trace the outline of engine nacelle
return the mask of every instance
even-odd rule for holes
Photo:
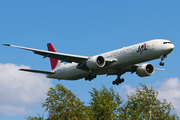
[[[103,56],[93,56],[95,57],[91,57],[91,58],[87,60],[86,64],[88,68],[94,70],[92,69],[96,69],[104,67],[104,66],[106,62]]]
[[[137,68],[136,73],[139,77],[144,77],[152,75],[154,72],[154,66],[151,64],[143,64],[141,65]]]

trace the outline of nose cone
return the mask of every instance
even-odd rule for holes
[[[171,52],[174,48],[174,45],[172,44],[171,43],[168,47],[168,48]]]
[[[164,49],[167,53],[168,54],[172,52],[174,48],[174,45],[172,44],[168,44],[164,46]]]

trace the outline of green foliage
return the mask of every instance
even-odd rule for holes
[[[38,113],[36,118],[36,116],[32,117],[34,116],[29,116],[26,118],[24,119],[33,120],[44,120],[43,116],[41,117]]]
[[[137,87],[135,92],[130,94],[131,95],[127,95],[127,100],[124,105],[121,109],[122,113],[121,112],[120,118],[133,120],[131,119],[142,120],[146,119],[149,120],[172,120],[179,119],[177,115],[175,113],[171,114],[171,111],[174,109],[171,103],[167,103],[165,99],[163,100],[165,101],[161,102],[157,99],[158,93],[159,92],[155,91],[151,86],[151,88],[147,88],[147,86],[142,84],[140,84],[140,87]]]
[[[91,95],[90,105],[93,112],[92,117],[95,119],[109,120],[113,120],[117,119],[117,117],[120,111],[119,112],[120,106],[122,103],[122,102],[121,98],[117,92],[116,94],[112,88],[109,89],[109,90],[105,88],[104,84],[102,88],[103,89],[98,90],[94,88],[93,87],[93,92],[89,92]]]
[[[47,110],[49,114],[48,117],[48,119],[53,120],[51,119],[57,120],[68,119],[68,120],[72,119],[75,120],[82,119],[80,120],[86,119],[85,110],[86,108],[83,102],[78,98],[70,91],[65,88],[62,84],[57,84],[55,88],[53,88],[51,87],[47,94],[48,97],[47,97],[45,102],[42,106],[46,108],[46,112]]]
[[[48,97],[47,97],[45,101],[46,102],[41,105],[47,110],[44,110],[48,112],[48,116],[47,120],[118,120],[116,119],[123,120],[179,120],[179,117],[174,113],[173,112],[174,109],[170,102],[168,104],[164,98],[164,101],[162,102],[157,99],[158,93],[159,92],[155,91],[151,86],[151,88],[147,88],[147,86],[143,84],[140,84],[140,87],[137,87],[135,92],[130,94],[131,95],[127,95],[127,100],[123,101],[122,102],[121,98],[117,92],[116,94],[112,88],[108,89],[107,90],[103,84],[102,88],[100,90],[94,89],[93,87],[91,92],[89,92],[91,96],[91,98],[89,102],[89,106],[85,106],[83,102],[78,98],[70,91],[65,88],[62,84],[57,84],[54,89],[51,87],[49,91],[46,93]],[[43,120],[45,119],[38,114],[38,117],[34,117],[30,116],[25,119],[32,120]]]

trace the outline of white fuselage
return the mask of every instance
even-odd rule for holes
[[[105,53],[99,55],[99,56],[103,56],[106,59],[116,59],[117,61],[103,67],[99,69],[93,70],[93,73],[98,75],[109,74],[117,72],[126,68],[132,65],[148,61],[160,58],[160,56],[165,55],[167,55],[173,50],[174,46],[174,45],[170,43],[170,41],[162,39],[157,39],[153,40],[126,47]],[[77,68],[78,63],[73,63],[75,62],[67,64],[66,64],[54,70],[55,72],[55,74],[51,75],[47,75],[48,78],[62,79],[65,80],[75,80],[80,79],[85,77],[90,73],[88,72]]]

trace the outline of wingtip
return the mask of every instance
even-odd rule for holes
[[[3,44],[1,45],[8,46],[12,46],[9,44]]]

